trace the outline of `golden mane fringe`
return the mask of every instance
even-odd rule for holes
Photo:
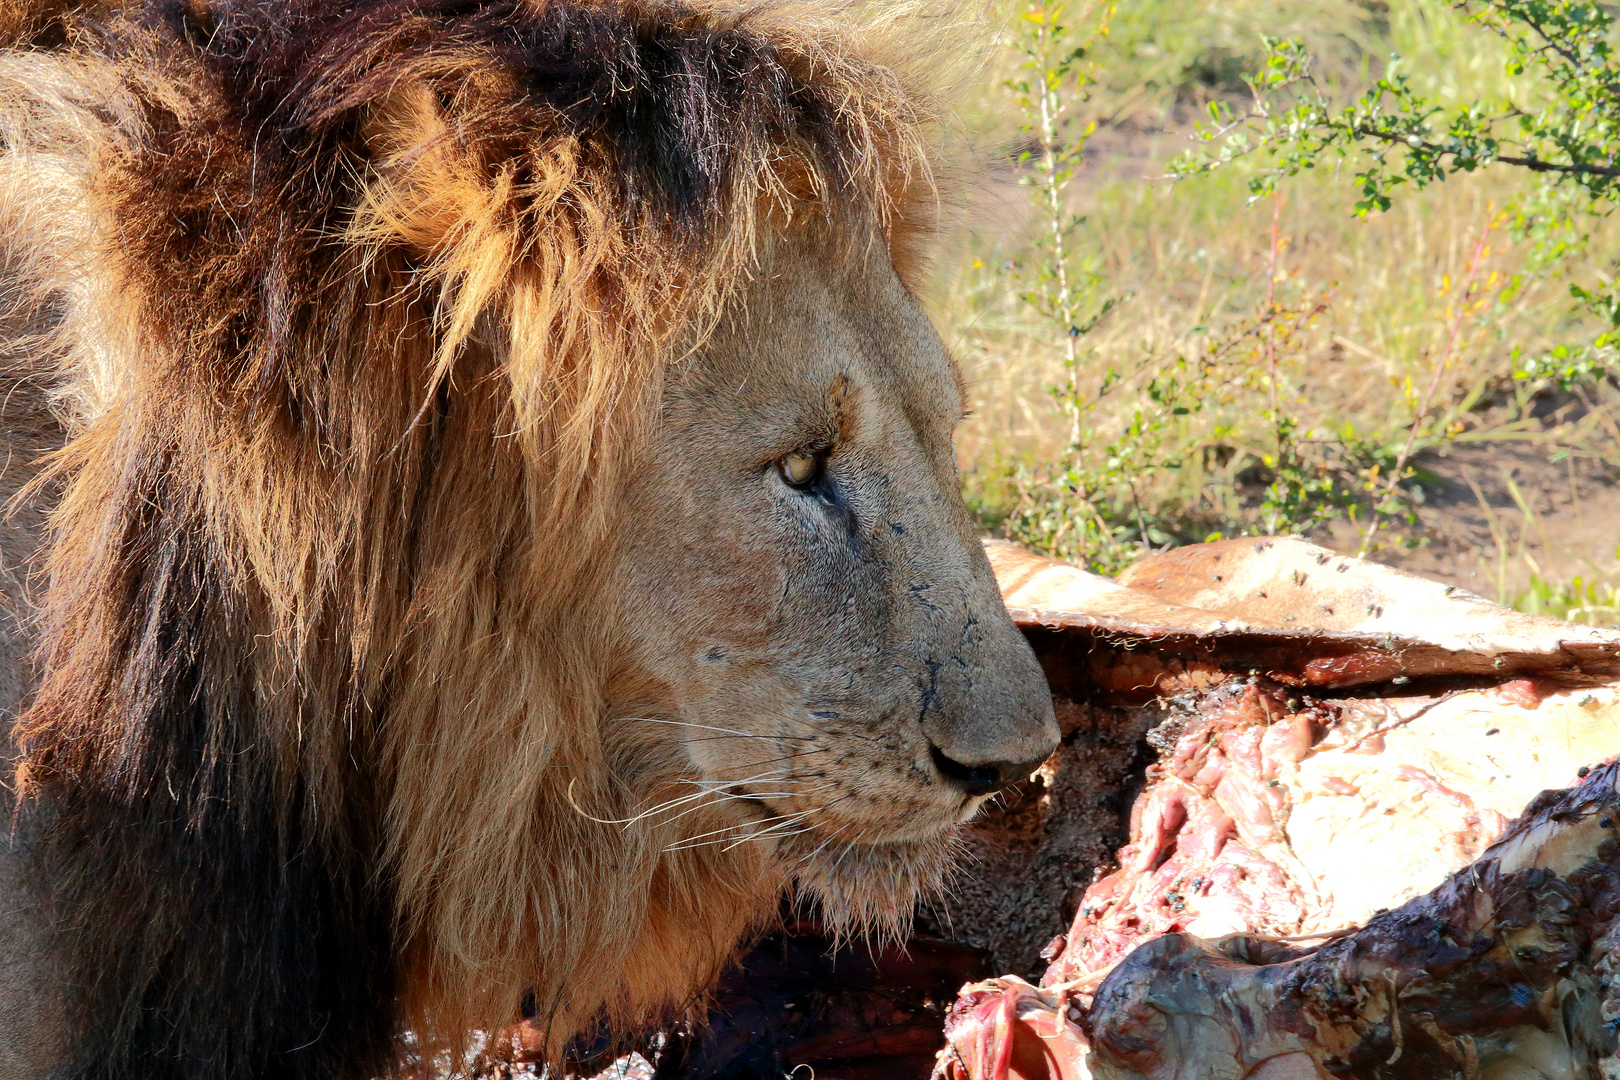
[[[699,346],[760,256],[794,229],[858,237],[874,222],[904,280],[915,287],[939,212],[949,130],[942,103],[978,24],[958,7],[927,3],[364,0],[357,4],[223,0],[153,5],[13,5],[0,12],[0,35],[17,44],[0,59],[0,247],[21,245],[59,314],[56,388],[72,437],[51,468],[64,490],[52,521],[37,700],[15,727],[24,784],[65,808],[56,846],[65,899],[90,925],[174,902],[136,872],[98,884],[99,859],[202,858],[230,843],[317,852],[310,882],[341,880],[358,926],[380,902],[401,967],[374,976],[393,991],[392,1023],[455,1055],[470,1029],[508,1023],[529,995],[558,1052],[575,1032],[671,1014],[688,1005],[784,883],[754,845],[665,849],[720,823],[637,813],[691,792],[685,765],[611,709],[646,695],[615,664],[623,638],[590,601],[618,587],[595,572],[614,539],[616,494],[657,413],[662,370]],[[187,1016],[219,989],[188,946],[146,941],[116,961],[164,982],[164,1007]],[[79,247],[66,255],[20,228],[28,203],[70,206]],[[296,914],[300,881],[271,866],[262,908]],[[108,1038],[133,1061],[155,1035],[127,1018]],[[199,886],[189,920],[224,920]],[[51,286],[68,264],[85,267],[75,294]],[[103,993],[114,960],[80,958]],[[95,840],[115,820],[140,840]]]

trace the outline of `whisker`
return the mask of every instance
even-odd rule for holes
[[[795,864],[795,868],[802,866],[817,856],[830,844],[836,841],[841,834],[851,827],[852,823],[846,822],[830,834],[815,850],[804,856]],[[845,796],[824,805],[831,806],[850,796]]]
[[[789,826],[797,823],[815,811],[809,810],[790,815],[783,815],[758,821],[752,821],[737,823],[694,836],[685,838],[665,850],[677,849],[693,846],[703,846],[697,841],[705,841],[708,837],[722,836],[720,840],[707,842],[726,842],[735,838],[720,835],[773,822],[779,825]]]
[[[801,823],[811,814],[817,812],[814,808],[801,814],[755,832],[747,834],[733,841],[723,850],[728,851],[746,842],[774,835],[779,839],[809,831],[809,828],[786,833],[780,831]]]
[[[807,829],[785,834],[779,831],[801,822],[810,815],[818,812],[825,807],[817,806],[789,814],[779,815],[760,820],[742,822],[684,839],[680,842],[663,850],[671,851],[728,842],[737,843],[770,835],[781,837],[795,835],[813,830]],[[804,792],[792,793],[809,797],[836,785],[830,781]],[[720,834],[753,827],[758,830],[735,840]],[[703,839],[711,836],[720,836],[715,840]]]
[[[688,727],[718,732],[731,736],[752,739],[788,739],[798,741],[814,741],[822,736],[798,736],[779,733],[764,733],[744,732],[712,725],[658,718],[632,717],[621,717],[617,719],[627,722],[644,722]],[[877,739],[851,731],[839,731],[839,737],[877,743]]]
[[[843,861],[864,838],[869,829],[863,829],[857,837],[846,845],[845,849],[834,863],[829,873],[835,874]]]
[[[738,766],[740,768],[749,768],[776,762],[790,762],[800,760],[816,754],[830,753],[834,747],[826,747],[805,751],[795,751],[791,753],[745,763]]]
[[[584,810],[574,798],[574,788],[578,778],[570,779],[565,798],[574,810],[587,819],[600,824],[628,826],[639,822],[651,816],[695,800],[699,801],[699,805],[691,807],[669,820],[675,820],[702,807],[702,800],[707,796],[716,796],[730,798],[749,798],[749,795],[737,795],[722,789],[726,787],[766,780],[782,782],[781,770],[774,770],[733,781],[684,780],[686,783],[699,785],[716,784],[720,787],[703,787],[701,791],[671,799],[625,819],[609,819],[598,817]]]
[[[739,780],[725,780],[714,778],[701,777],[695,778],[686,777],[680,778],[680,782],[696,785],[707,785],[711,787],[724,787],[733,786],[740,783],[786,778],[786,769],[777,769],[758,773]]]
[[[686,849],[710,844],[727,842],[734,838],[724,837],[719,840],[705,840],[705,838],[747,827],[760,825],[773,821],[779,822],[773,828],[790,826],[799,822],[809,815],[816,812],[816,807],[789,815],[781,815],[761,821],[749,821],[738,823],[695,836],[685,838],[676,844],[665,848],[666,852]],[[765,835],[761,833],[753,835]]]
[[[739,738],[757,740],[764,740],[783,739],[795,741],[815,741],[819,736],[800,736],[781,734],[769,734],[739,733],[697,737],[693,737],[683,741],[691,743],[697,743]],[[664,721],[648,721],[647,722],[664,722]]]
[[[626,717],[621,719],[625,721],[642,722],[687,727],[723,733],[727,736],[750,739],[790,739],[800,741],[813,741],[817,736],[797,736],[781,734],[767,734],[737,731],[738,730],[691,722],[652,718]]]
[[[785,832],[771,833],[769,838],[780,840],[809,833],[814,831],[813,825]],[[738,846],[751,840],[765,838],[767,834],[761,833],[759,834],[751,834],[734,841],[722,850],[728,852]],[[714,841],[710,843],[718,843],[721,841]]]
[[[665,820],[671,822],[712,805],[712,799],[725,799],[742,800],[755,799],[765,794],[777,797],[795,797],[801,794],[796,792],[764,793],[757,794],[748,792],[736,793],[725,789],[729,787],[767,779],[777,782],[795,782],[781,777],[775,771],[731,781],[684,780],[690,784],[717,786],[704,787],[701,791],[664,804],[666,807],[691,800],[699,800],[693,805]],[[631,820],[638,821],[653,812],[649,810]],[[706,795],[712,798],[709,802],[702,801]]]
[[[802,866],[816,857],[830,844],[836,839],[836,833],[826,837],[818,847],[808,854],[800,858],[795,866]]]

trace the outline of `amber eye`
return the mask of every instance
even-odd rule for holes
[[[796,452],[785,455],[778,462],[778,467],[784,481],[794,487],[804,487],[815,481],[820,474],[825,456],[824,452]]]

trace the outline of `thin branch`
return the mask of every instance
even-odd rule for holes
[[[1557,172],[1581,175],[1592,175],[1613,178],[1620,178],[1620,167],[1609,167],[1589,165],[1578,163],[1564,164],[1544,161],[1540,159],[1503,155],[1497,155],[1493,160],[1523,167],[1536,172]]]
[[[1620,178],[1620,166],[1605,166],[1576,162],[1563,163],[1537,158],[1498,153],[1480,161],[1481,165],[1500,163],[1524,168],[1532,172],[1595,176],[1612,179]],[[1354,138],[1368,138],[1441,156],[1461,157],[1460,151],[1424,140],[1413,146],[1409,136],[1360,125],[1350,125],[1345,131]],[[1261,137],[1254,142],[1224,157],[1200,163],[1190,175],[1204,175],[1230,164],[1276,142],[1273,137]],[[1267,114],[1252,112],[1207,134],[1200,141],[1214,142],[1254,121],[1265,118]],[[1154,178],[1173,182],[1187,178],[1167,173]],[[1487,118],[1487,124],[1513,118],[1514,113],[1507,113],[1500,116]],[[1262,175],[1285,175],[1286,169],[1261,169]]]
[[[1279,470],[1282,464],[1283,439],[1280,421],[1280,407],[1278,385],[1278,373],[1275,343],[1275,317],[1277,313],[1275,291],[1279,245],[1280,194],[1274,191],[1272,195],[1272,211],[1270,224],[1267,293],[1266,302],[1266,326],[1265,353],[1267,361],[1271,420],[1276,438]]]
[[[1493,208],[1488,208],[1486,220],[1469,265],[1463,294],[1449,329],[1444,349],[1411,425],[1405,442],[1387,478],[1384,493],[1386,497],[1395,492],[1415,446],[1419,430],[1428,413],[1444,372],[1448,369],[1460,330],[1474,292],[1474,285],[1490,233],[1497,226]],[[1375,500],[1368,527],[1356,554],[1358,558],[1365,556],[1383,520]]]
[[[1541,24],[1527,14],[1521,13],[1516,17],[1534,31],[1545,43],[1543,48],[1552,51],[1573,67],[1582,67],[1579,56],[1548,34]],[[1505,27],[1499,27],[1488,22],[1487,26],[1494,31],[1505,41],[1513,43],[1516,39],[1507,33]]]
[[[1620,178],[1620,167],[1611,167],[1592,165],[1577,162],[1561,163],[1514,155],[1497,154],[1481,164],[1496,162],[1518,166],[1537,172],[1550,172]],[[1359,137],[1369,137],[1393,144],[1403,145],[1441,155],[1460,156],[1460,152],[1422,139],[1415,148],[1410,142],[1411,137],[1359,126],[1351,126],[1351,133]]]

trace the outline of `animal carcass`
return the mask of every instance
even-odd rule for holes
[[[1115,584],[1007,547],[991,549],[1006,598],[1035,641],[1056,689],[1090,680],[1095,696],[1151,713],[1158,760],[1148,766],[1115,867],[1084,890],[1069,928],[1045,949],[1050,964],[1038,981],[1009,976],[970,984],[951,1010],[936,1074],[954,1080],[1168,1078],[1460,1077],[1511,1080],[1620,1076],[1614,1049],[1620,989],[1610,985],[1620,922],[1620,766],[1602,763],[1620,751],[1620,636],[1507,611],[1460,591],[1286,539],[1209,544],[1144,561]]]

